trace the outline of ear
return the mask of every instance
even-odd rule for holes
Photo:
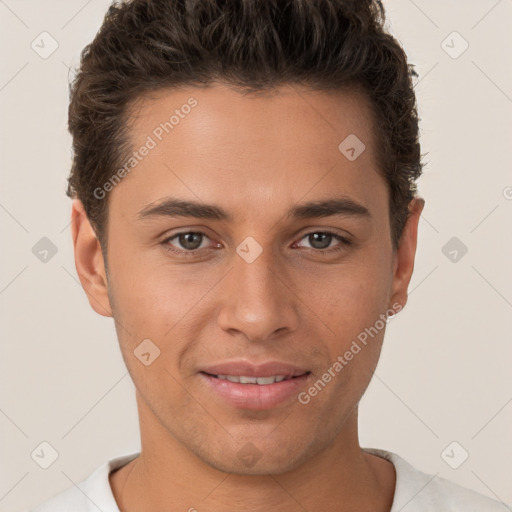
[[[408,286],[413,272],[417,243],[417,237],[418,225],[421,214],[425,204],[425,200],[419,197],[414,197],[410,202],[408,207],[409,211],[409,216],[403,230],[395,256],[392,286],[391,293],[390,306],[396,303],[400,304],[402,308],[406,305],[408,297]]]
[[[99,314],[103,316],[112,317],[112,312],[108,295],[107,280],[103,256],[100,244],[85,212],[82,202],[75,198],[72,203],[71,222],[73,246],[74,246],[75,266],[81,283],[88,298],[91,307]]]

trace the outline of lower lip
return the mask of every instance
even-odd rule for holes
[[[234,407],[255,410],[262,410],[274,408],[292,396],[296,396],[309,378],[311,374],[306,374],[276,383],[263,385],[255,384],[242,384],[219,378],[200,372],[199,375],[214,392]]]

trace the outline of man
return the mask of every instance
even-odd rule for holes
[[[100,510],[106,512],[207,511],[211,512],[328,511],[503,511],[506,506],[445,480],[420,472],[394,453],[358,445],[358,406],[377,365],[387,322],[405,306],[416,250],[418,222],[425,202],[417,194],[415,183],[421,172],[417,113],[410,68],[399,44],[383,30],[384,12],[380,2],[337,0],[134,0],[110,7],[96,39],[83,51],[80,71],[73,85],[68,119],[75,152],[68,193],[72,199],[72,232],[77,273],[93,310],[114,319],[123,357],[135,385],[141,432],[141,452],[110,460],[84,482],[34,509],[39,512]]]

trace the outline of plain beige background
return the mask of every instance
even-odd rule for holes
[[[418,188],[426,203],[419,231],[419,250],[407,308],[389,324],[381,360],[360,408],[361,445],[394,451],[423,471],[442,476],[512,505],[512,371],[512,270],[512,164],[509,156],[512,143],[512,75],[510,63],[512,44],[512,0],[390,0],[385,2],[391,31],[400,39],[419,74],[416,87],[421,117],[422,148],[427,163]],[[133,386],[122,361],[112,320],[95,315],[89,305],[75,273],[69,225],[70,201],[64,194],[71,155],[67,118],[69,66],[76,66],[83,47],[94,37],[109,4],[107,0],[37,2],[16,0],[0,0],[0,39],[3,57],[0,72],[1,146],[0,226],[2,231],[0,282],[1,332],[0,379],[0,512],[24,510],[80,481],[109,458],[139,449],[138,428]],[[59,457],[48,469],[42,469],[30,456],[44,441],[53,446]],[[58,251],[44,263],[32,252],[35,245],[46,236]],[[45,59],[30,44],[45,37],[48,50],[52,40],[40,33],[47,32],[59,47]],[[466,450],[470,457],[456,470],[445,461],[460,461]]]

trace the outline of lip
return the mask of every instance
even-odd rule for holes
[[[287,363],[273,361],[257,365],[244,360],[238,360],[210,366],[200,370],[198,374],[209,391],[226,403],[237,408],[255,410],[262,410],[271,409],[296,396],[309,380],[312,375],[310,371]],[[262,385],[256,384],[243,384],[217,378],[213,375],[224,375],[262,377],[281,375],[292,378],[271,384]]]
[[[283,375],[287,377],[295,377],[306,373],[310,370],[287,363],[276,361],[271,361],[260,364],[255,364],[245,360],[235,360],[202,368],[198,371],[214,375],[229,375],[238,376],[261,377],[266,377],[278,375]]]
[[[209,390],[219,397],[225,402],[237,408],[255,410],[264,410],[274,408],[293,397],[296,398],[301,389],[310,378],[311,374],[309,373],[286,380],[265,385],[253,384],[243,384],[217,378],[206,373],[200,372],[199,375]]]

